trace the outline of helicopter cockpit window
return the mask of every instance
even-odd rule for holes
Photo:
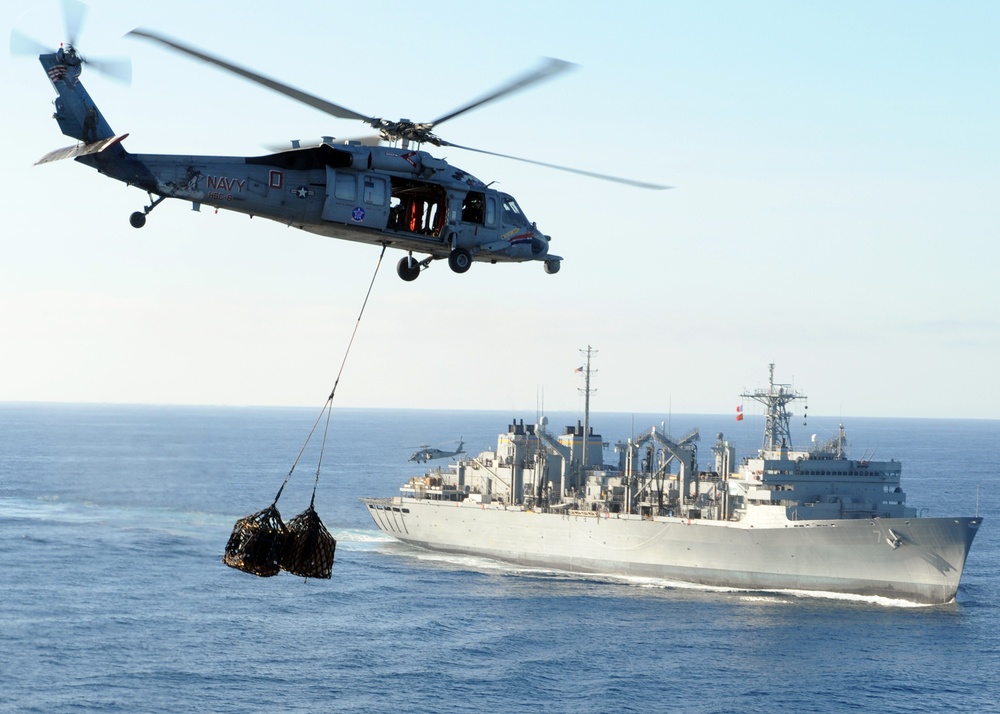
[[[503,218],[505,223],[519,225],[527,225],[527,219],[521,211],[515,200],[509,196],[503,196],[502,200]]]

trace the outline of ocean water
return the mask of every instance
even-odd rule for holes
[[[578,576],[517,568],[480,559],[426,553],[380,535],[356,497],[395,495],[404,479],[423,471],[405,460],[417,446],[463,437],[470,453],[490,448],[512,418],[535,421],[535,414],[335,409],[315,506],[338,542],[333,578],[324,582],[288,576],[261,579],[227,568],[219,561],[235,519],[269,506],[320,410],[5,404],[0,406],[0,712],[606,712],[829,712],[1000,711],[1000,503],[1000,421],[846,419],[852,454],[901,459],[908,502],[934,515],[984,516],[955,604],[929,607],[875,599],[713,590],[660,581]],[[717,431],[724,431],[742,456],[759,445],[760,418],[735,424],[730,417],[594,414],[591,423],[611,443],[662,422],[675,435],[700,426],[702,465]],[[315,475],[316,450],[309,448],[278,505],[286,520],[307,506]],[[812,417],[808,426],[794,425],[797,442],[832,436],[838,421]],[[554,414],[549,428],[576,423],[576,414]]]

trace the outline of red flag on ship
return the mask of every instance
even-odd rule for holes
[[[579,373],[583,371],[583,367],[582,366],[577,368],[574,371],[574,373]]]
[[[743,420],[742,405],[740,405],[736,407],[736,419],[737,421],[741,421]]]

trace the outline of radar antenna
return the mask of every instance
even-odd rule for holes
[[[741,397],[759,402],[765,406],[765,427],[762,445],[762,451],[772,451],[782,448],[792,449],[789,421],[792,414],[785,407],[790,403],[797,400],[803,400],[807,398],[786,384],[776,384],[774,380],[774,363],[769,363],[769,387],[766,391],[762,389],[758,389],[752,392],[744,392]]]
[[[597,390],[590,387],[591,374],[598,370],[591,370],[591,355],[598,353],[588,345],[587,350],[580,350],[581,354],[586,356],[586,361],[584,369],[585,387],[578,390],[585,397],[584,417],[582,468],[585,469],[588,465],[589,438],[589,421],[590,407],[589,409],[590,396]]]

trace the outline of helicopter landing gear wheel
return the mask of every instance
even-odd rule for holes
[[[147,215],[167,197],[162,195],[154,200],[152,193],[148,193],[151,202],[150,205],[146,206],[143,211],[136,211],[131,214],[129,220],[130,224],[136,229],[141,228],[145,225]]]
[[[421,269],[420,263],[412,256],[405,256],[397,264],[397,272],[400,278],[405,281],[413,281],[418,277]]]
[[[456,273],[463,273],[467,271],[471,265],[472,259],[471,254],[467,250],[460,248],[453,249],[448,257],[449,268]]]
[[[561,265],[561,261],[557,260],[548,260],[544,262],[544,269],[547,274],[554,274],[559,272]]]

